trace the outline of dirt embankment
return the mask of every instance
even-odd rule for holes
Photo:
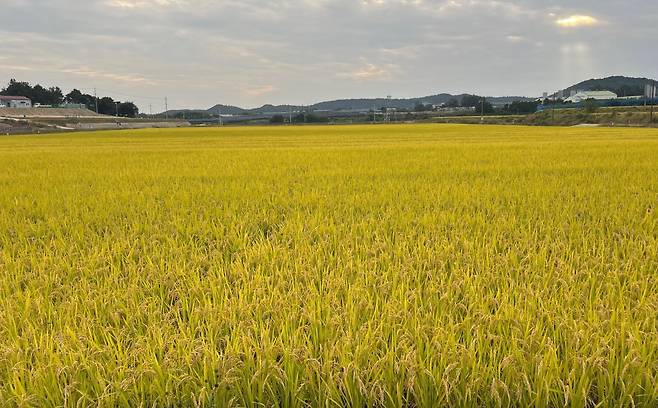
[[[102,115],[87,109],[73,108],[70,109],[66,108],[0,108],[0,117],[24,119],[45,118],[89,118],[93,117],[102,118],[110,118],[110,116]]]
[[[146,119],[119,118],[114,116],[100,115],[92,111],[85,109],[30,108],[0,108],[0,134],[22,134],[69,131],[112,130],[129,129],[186,127],[191,125],[188,121],[174,120],[168,121],[160,119],[155,121]]]
[[[526,120],[527,124],[542,125],[549,125],[572,126],[583,124],[597,124],[603,126],[618,127],[616,126],[633,127],[654,127],[658,126],[658,108],[652,111],[651,107],[625,107],[623,108],[600,108],[593,111],[587,111],[583,109],[566,109],[548,110],[543,112],[528,116]]]
[[[650,106],[648,107],[625,107],[601,108],[591,111],[587,111],[583,109],[562,109],[548,110],[528,115],[508,115],[472,116],[434,117],[427,121],[438,123],[495,124],[550,126],[574,126],[586,124],[613,127],[658,127],[658,107],[654,107],[653,114]]]

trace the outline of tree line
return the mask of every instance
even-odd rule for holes
[[[106,115],[115,115],[134,118],[138,116],[139,110],[137,106],[132,102],[126,102],[116,101],[110,97],[95,97],[89,94],[83,93],[79,89],[74,89],[65,96],[59,87],[45,87],[39,84],[33,86],[29,83],[11,79],[6,87],[0,89],[0,95],[22,96],[27,97],[35,104],[47,105],[55,107],[65,104],[78,104],[83,105],[88,109]]]
[[[292,123],[326,123],[330,120],[326,117],[319,116],[315,114],[308,112],[304,111],[292,116]],[[280,114],[276,114],[270,119],[270,123],[277,124],[281,124],[286,123],[287,120],[285,116]]]
[[[493,114],[506,115],[522,115],[535,113],[541,103],[540,101],[514,101],[503,106],[495,107],[483,96],[467,94],[458,99],[454,98],[441,105],[441,108],[470,108],[470,114],[482,114],[489,115]],[[292,123],[325,123],[330,120],[328,117],[316,115],[310,112],[301,112],[292,117]],[[406,114],[405,118],[410,121],[414,117],[412,111],[404,108],[394,108],[383,107],[377,110],[384,114],[389,113],[394,109],[397,113]],[[425,104],[418,102],[413,110],[417,114],[435,111],[439,108],[432,104]],[[281,124],[290,122],[287,116],[280,114],[276,114],[269,119],[270,123],[275,124]],[[374,119],[374,112],[371,108],[369,117]]]
[[[478,113],[491,114],[495,112],[494,106],[483,97],[476,95],[467,95],[469,94],[463,96],[460,100],[453,98],[441,106],[447,108],[475,108]],[[414,111],[419,112],[431,111],[435,110],[432,104],[425,105],[421,103],[419,103],[415,106]]]

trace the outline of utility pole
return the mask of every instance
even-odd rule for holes
[[[390,122],[390,116],[389,112],[390,104],[392,97],[391,95],[387,95],[385,111],[385,122]]]
[[[654,80],[652,86],[651,84],[650,92],[650,96],[652,97],[650,109],[650,125],[652,125],[654,120],[653,121],[654,113],[654,106],[656,95],[657,88],[656,87],[656,83]]]
[[[119,109],[118,111],[119,102],[115,101],[116,113],[116,117],[120,116],[119,115]]]
[[[149,104],[149,115],[152,116],[152,104]]]
[[[482,98],[481,103],[481,122],[484,122],[484,110],[485,98]]]
[[[95,105],[95,109],[97,114],[99,113],[98,108],[98,100],[97,95],[96,88],[94,88],[94,95]]]
[[[168,120],[168,98],[166,97],[164,98],[165,108],[165,119]]]
[[[292,125],[292,107],[293,106],[289,107],[289,124]]]
[[[653,125],[653,102],[651,102],[651,108],[649,115],[649,123]]]

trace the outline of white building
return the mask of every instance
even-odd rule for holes
[[[577,103],[582,102],[589,99],[600,100],[608,100],[617,99],[617,94],[609,91],[580,91],[571,96],[564,101],[570,103]]]
[[[0,95],[0,107],[15,108],[31,108],[32,106],[31,100],[29,98],[22,96],[8,96]]]

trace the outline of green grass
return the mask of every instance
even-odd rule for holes
[[[658,394],[658,131],[649,129],[585,129],[439,125],[406,126],[300,127],[158,130],[0,138],[0,403],[10,406],[456,406],[657,406]]]

